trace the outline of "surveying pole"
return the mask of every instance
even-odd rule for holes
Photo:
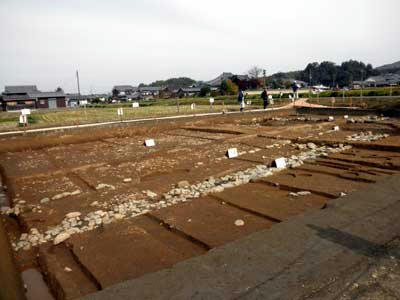
[[[364,71],[362,69],[361,72],[361,102],[363,99],[363,84],[364,86],[363,79],[363,75]]]
[[[264,82],[264,88],[266,88],[266,71],[264,68],[263,72]]]

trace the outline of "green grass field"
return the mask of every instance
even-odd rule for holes
[[[239,105],[235,99],[215,100],[214,106],[210,106],[208,98],[184,98],[179,100],[179,111],[178,113],[177,99],[158,100],[144,101],[140,103],[141,107],[137,108],[132,108],[131,103],[109,104],[90,105],[85,108],[71,108],[59,110],[39,110],[33,111],[29,117],[29,123],[28,128],[36,128],[94,123],[156,117],[176,115],[198,114],[203,113],[229,111],[239,111]],[[5,131],[20,129],[18,123],[20,112],[0,112],[0,131]],[[251,100],[252,104],[246,107],[248,109],[258,109],[262,107],[261,100]],[[285,99],[281,101],[275,101],[275,108],[289,103]],[[124,111],[124,116],[118,116],[117,110],[122,107]],[[196,108],[191,110],[191,103],[196,103]]]

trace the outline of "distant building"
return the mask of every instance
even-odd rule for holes
[[[3,110],[9,111],[12,110],[18,110],[26,108],[33,109],[50,109],[61,108],[66,107],[66,95],[62,92],[43,92],[39,91],[35,85],[24,85],[22,86],[5,86],[4,92],[2,94],[2,104]]]
[[[380,87],[394,85],[399,85],[400,83],[400,75],[398,74],[389,73],[381,75],[375,76],[370,77],[363,82],[364,86],[371,87]]]
[[[212,80],[205,82],[205,84],[210,86],[213,87],[220,87],[222,82],[228,80],[230,80],[235,77],[239,80],[244,81],[246,81],[250,79],[248,75],[236,75],[232,73],[228,72],[224,72],[216,78]]]
[[[158,96],[162,90],[163,90],[167,87],[159,87],[151,86],[147,86],[145,87],[141,87],[137,90],[143,95],[147,95]]]
[[[201,89],[200,87],[193,87],[189,88],[180,88],[177,92],[177,96],[182,97],[192,97],[196,96],[200,93]]]
[[[119,100],[125,100],[136,93],[138,90],[138,88],[130,85],[117,85],[113,87],[112,91],[112,95],[113,97],[118,99]]]

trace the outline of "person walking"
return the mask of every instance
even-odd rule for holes
[[[242,90],[240,89],[238,97],[238,101],[240,105],[240,112],[243,112],[245,105],[245,96]]]
[[[298,92],[299,86],[296,81],[294,81],[291,87],[292,87],[293,93],[293,98],[295,102],[299,97],[298,96]]]
[[[268,98],[268,94],[266,88],[264,88],[262,93],[261,96],[261,97],[263,101],[263,106],[264,110],[266,109],[269,103],[268,104],[269,99]]]

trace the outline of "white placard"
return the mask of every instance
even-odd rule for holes
[[[233,158],[238,157],[238,155],[237,148],[230,148],[229,150],[228,148],[227,154],[228,158]]]
[[[268,99],[271,100],[273,99],[273,96],[272,95],[268,95]]]
[[[149,139],[145,140],[145,146],[149,147],[153,147],[155,146],[155,142],[154,139]]]
[[[252,101],[251,103],[251,100],[249,100],[245,103],[248,105],[251,105]]]
[[[196,104],[194,103],[192,103],[191,106],[191,110],[194,110],[196,108]]]
[[[121,116],[124,114],[123,109],[124,108],[118,108],[117,113],[120,117]]]
[[[344,115],[344,119],[348,119],[350,117],[348,115]]]
[[[213,104],[214,102],[214,98],[210,98],[209,100],[210,104]]]
[[[274,163],[275,163],[276,168],[280,168],[279,169],[287,167],[286,166],[286,162],[285,158],[282,157],[282,158],[275,159]]]
[[[79,104],[82,105],[87,105],[88,103],[88,101],[86,100],[79,100]]]
[[[22,109],[21,112],[22,115],[30,115],[31,114],[31,110],[29,109]]]
[[[333,129],[333,131],[339,131],[340,129],[340,127],[338,126],[334,126]]]
[[[333,116],[329,116],[328,120],[331,122],[335,120]]]
[[[132,104],[132,108],[138,108],[139,106],[139,102],[133,102]]]
[[[28,119],[26,115],[20,115],[19,118],[19,123],[22,124],[26,124],[28,123]]]

